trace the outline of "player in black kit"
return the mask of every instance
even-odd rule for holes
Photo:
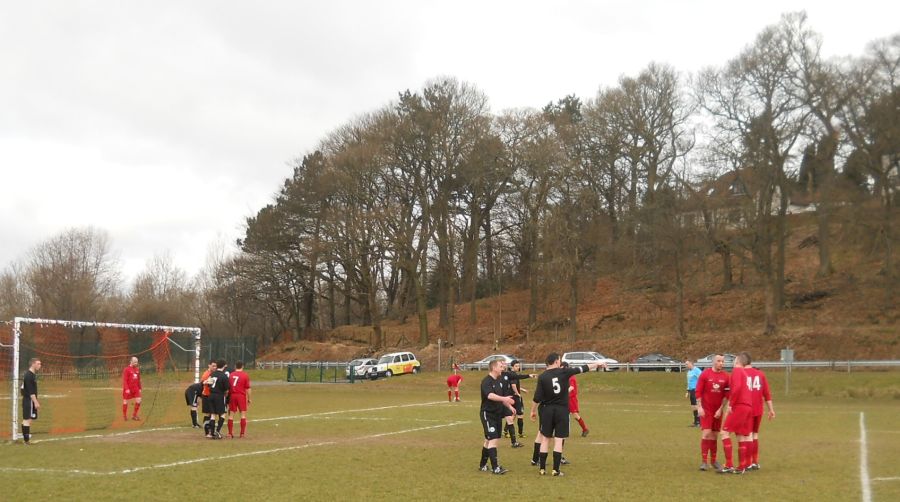
[[[518,438],[524,438],[524,404],[521,394],[527,391],[521,387],[521,379],[536,378],[537,374],[528,374],[518,373],[521,368],[521,363],[517,360],[513,360],[510,364],[510,368],[501,375],[508,384],[510,394],[514,399],[515,417],[517,418],[518,434]],[[507,417],[507,423],[504,435],[508,435],[512,440],[512,447],[518,447],[524,446],[516,440],[515,428],[513,425],[513,415]]]
[[[40,370],[42,366],[42,362],[37,358],[31,358],[29,368],[23,375],[22,396],[22,404],[23,418],[21,426],[24,444],[26,445],[30,444],[31,435],[30,431],[31,425],[31,421],[38,419],[38,411],[41,407],[37,397],[38,389],[36,377],[36,372]]]
[[[197,413],[198,403],[202,394],[203,387],[203,383],[194,383],[187,387],[185,391],[185,395],[186,405],[190,407],[190,414],[193,428],[199,428],[198,417]]]
[[[226,365],[225,361],[221,359],[216,362],[216,369],[210,376],[205,383],[209,385],[210,391],[209,401],[211,408],[211,418],[205,425],[206,436],[212,439],[222,439],[220,431],[225,422],[226,404],[226,395],[230,387],[230,383],[227,375],[222,371]]]
[[[563,439],[569,436],[568,385],[570,376],[604,367],[605,363],[593,364],[563,368],[558,353],[550,353],[546,360],[547,369],[538,378],[537,386],[533,399],[531,418],[535,420],[538,404],[540,408],[540,432],[542,437],[539,456],[540,470],[541,475],[546,474],[546,461],[548,454],[549,438],[554,437],[553,469],[552,476],[563,476],[560,470],[563,448]]]
[[[487,463],[490,459],[491,467],[490,471],[496,474],[503,474],[508,471],[499,464],[497,453],[497,443],[501,435],[501,428],[505,409],[514,414],[513,397],[503,395],[503,385],[500,377],[503,369],[503,360],[492,360],[489,365],[489,373],[481,382],[481,397],[480,418],[484,431],[484,439],[479,469],[488,473]]]

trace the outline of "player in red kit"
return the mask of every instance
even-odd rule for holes
[[[745,474],[749,465],[749,454],[751,450],[752,426],[752,396],[749,378],[745,368],[750,362],[749,354],[742,352],[735,358],[733,370],[729,381],[728,412],[723,429],[723,433],[735,435],[738,441],[738,467],[734,468],[730,448],[725,447],[726,466],[717,472],[726,473]]]
[[[459,366],[455,364],[453,365],[452,374],[447,378],[446,382],[448,387],[448,401],[453,402],[455,393],[455,401],[460,403],[459,390],[459,384],[463,378],[459,373]]]
[[[724,354],[715,354],[713,361],[713,366],[704,370],[698,379],[695,391],[698,414],[701,424],[701,454],[702,462],[699,470],[705,471],[711,468],[717,470],[722,467],[716,462],[717,452],[717,435],[721,429],[721,422],[723,410],[723,401],[727,394],[729,375],[724,370]]]
[[[128,400],[134,400],[134,407],[132,420],[140,420],[139,413],[141,405],[141,386],[139,362],[137,357],[131,357],[129,365],[124,368],[122,377],[123,379],[123,389],[122,393],[123,399],[122,411],[123,415],[123,419],[127,420]]]
[[[235,363],[235,371],[230,372],[229,379],[231,385],[230,390],[229,411],[227,424],[229,438],[233,438],[233,419],[235,411],[240,411],[241,415],[240,424],[240,438],[244,438],[247,422],[247,412],[250,401],[251,389],[249,376],[243,371],[243,362],[239,361]]]
[[[749,454],[749,464],[748,469],[753,470],[759,470],[758,457],[758,434],[764,410],[763,403],[768,407],[768,416],[771,421],[775,416],[770,389],[765,374],[760,370],[753,367],[752,362],[745,367],[748,378],[748,385],[750,389],[752,398],[752,440],[750,446],[751,450]]]

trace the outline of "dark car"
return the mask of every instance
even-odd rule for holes
[[[662,371],[669,372],[681,370],[682,362],[675,358],[659,353],[651,353],[640,356],[633,361],[632,371]]]

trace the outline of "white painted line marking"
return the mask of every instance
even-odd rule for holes
[[[111,471],[96,471],[77,469],[54,469],[30,468],[0,467],[0,472],[21,472],[86,475],[95,476],[108,476],[128,474],[154,469],[161,469],[181,466],[216,460],[230,459],[304,449],[314,447],[332,445],[342,443],[349,443],[357,441],[371,439],[454,426],[472,423],[468,421],[456,421],[456,422],[375,434],[339,441],[332,441],[293,446],[210,457],[197,458],[162,464],[135,467]]]
[[[350,413],[376,411],[400,408],[423,406],[429,406],[443,403],[443,401],[434,402],[418,403],[403,405],[395,405],[361,409],[343,410],[315,413],[300,415],[270,418],[250,419],[251,423],[265,422],[279,420],[289,420],[320,417],[325,418],[330,418],[327,416],[343,413]],[[172,426],[168,427],[163,427],[143,429],[139,429],[128,431],[105,434],[92,434],[75,436],[57,437],[47,438],[38,440],[34,439],[32,442],[36,444],[44,442],[63,441],[82,439],[92,439],[108,437],[115,437],[146,433],[155,432],[190,429],[188,426]],[[377,420],[373,418],[357,418],[360,420]]]
[[[860,475],[862,495],[862,502],[872,502],[871,485],[868,469],[867,435],[865,425],[865,417],[863,412],[860,412],[859,424],[860,426]]]
[[[593,442],[589,444],[596,445],[616,445],[619,443],[605,442]]]
[[[900,481],[900,477],[880,477],[878,478],[873,478],[872,481]]]

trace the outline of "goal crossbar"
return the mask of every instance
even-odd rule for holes
[[[57,325],[70,328],[84,328],[88,327],[148,331],[161,331],[169,333],[187,333],[192,334],[194,358],[194,381],[198,383],[200,375],[200,348],[201,329],[197,327],[113,323],[105,322],[65,320],[20,317],[14,317],[13,322],[13,341],[12,346],[13,352],[11,400],[11,406],[12,426],[11,437],[13,441],[17,440],[19,421],[19,390],[20,382],[19,365],[21,329],[21,324],[48,325]],[[181,350],[189,350],[180,346]]]

